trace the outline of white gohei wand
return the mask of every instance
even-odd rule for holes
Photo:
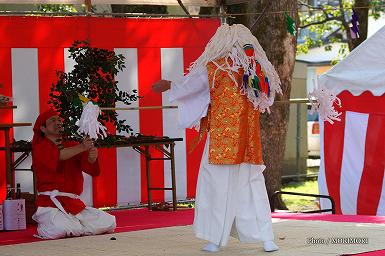
[[[79,127],[78,132],[81,133],[88,135],[91,139],[98,139],[98,137],[104,138],[107,136],[106,132],[107,128],[101,124],[98,120],[98,117],[100,113],[100,107],[92,103],[92,101],[88,101],[83,107],[83,111],[80,118],[76,123]]]

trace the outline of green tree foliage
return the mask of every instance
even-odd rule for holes
[[[72,5],[58,4],[41,4],[39,5],[38,6],[38,11],[49,13],[72,13],[77,12],[76,8]]]
[[[41,5],[37,5],[37,7],[38,11],[48,13],[75,13],[80,12],[85,13],[86,11],[86,7],[84,4],[79,7],[75,7],[74,5],[70,4],[39,4]],[[91,12],[96,12],[96,6],[94,5],[93,4]]]
[[[69,50],[70,56],[76,63],[73,70],[67,73],[61,71],[57,71],[58,81],[52,85],[50,95],[49,103],[57,110],[64,121],[64,132],[68,138],[77,140],[83,137],[77,132],[78,128],[76,122],[80,119],[83,109],[79,94],[88,98],[101,107],[114,107],[116,102],[120,101],[129,106],[133,102],[138,100],[137,90],[134,90],[130,93],[124,91],[120,91],[117,85],[118,83],[114,78],[118,72],[125,68],[123,55],[116,55],[114,51],[92,47],[88,41],[75,41]],[[104,110],[99,117],[99,121],[104,125],[109,122],[115,125],[118,132],[126,132],[132,135],[133,131],[129,125],[125,124],[125,120],[118,120],[116,111],[112,110]]]
[[[331,43],[335,43],[338,42],[343,43],[339,50],[340,59],[345,56],[367,38],[367,31],[368,17],[371,16],[378,19],[384,10],[383,6],[385,1],[379,0],[336,0],[334,1],[328,1],[331,3],[319,6],[315,6],[303,1],[299,1],[299,14],[300,22],[299,29],[308,32],[304,37],[304,41],[297,44],[297,53],[307,53],[310,48],[324,46],[326,50],[331,50]],[[356,39],[351,37],[350,30],[351,20],[353,9],[355,10],[359,18],[359,23],[360,37]]]
[[[167,14],[167,6],[157,5],[118,5],[113,4],[111,7],[113,13],[138,13],[157,14]]]

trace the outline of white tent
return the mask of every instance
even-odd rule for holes
[[[378,96],[383,94],[385,90],[385,25],[379,31],[356,48],[343,60],[319,78],[319,85],[324,86],[330,89],[334,89],[338,93],[346,90],[357,96],[358,95],[365,91],[371,91],[373,95]]]
[[[341,122],[337,122],[332,125],[327,123],[322,126],[321,139],[321,162],[319,176],[319,186],[320,194],[328,194],[335,200],[337,213],[348,214],[385,215],[385,182],[384,178],[385,164],[385,39],[385,26],[350,53],[346,58],[320,77],[318,85],[333,89],[341,100],[342,108],[338,109],[341,113]],[[321,201],[321,207],[328,208],[327,201]]]

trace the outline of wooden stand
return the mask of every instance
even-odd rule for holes
[[[155,139],[143,140],[141,142],[137,142],[127,143],[122,145],[118,145],[115,147],[131,147],[139,153],[144,155],[146,160],[146,170],[148,201],[148,209],[151,210],[152,208],[152,198],[151,191],[156,190],[171,190],[172,192],[173,210],[176,211],[177,209],[176,187],[175,168],[175,157],[174,152],[175,142],[184,140],[181,138],[153,138]],[[172,183],[171,187],[151,187],[151,180],[150,161],[162,160],[161,161],[167,160],[171,161],[171,173]],[[151,156],[150,149],[151,147],[162,153],[164,157],[159,158],[155,158]]]
[[[4,147],[0,147],[0,150],[4,150],[5,152],[5,160],[6,180],[6,184],[10,184],[13,188],[14,182],[14,178],[12,172],[12,161],[11,146],[10,129],[17,127],[30,126],[33,124],[29,123],[11,123],[7,124],[0,124],[0,131],[4,131],[4,137],[5,145]]]

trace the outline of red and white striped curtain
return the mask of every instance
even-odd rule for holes
[[[94,47],[113,49],[116,53],[125,55],[126,69],[117,76],[118,85],[121,90],[137,89],[139,94],[144,97],[131,106],[150,106],[169,105],[167,93],[160,95],[151,92],[151,84],[160,79],[173,79],[182,75],[191,62],[201,54],[205,46],[220,24],[219,19],[137,19],[81,17],[0,17],[0,83],[4,85],[0,90],[0,94],[13,97],[17,110],[0,110],[0,122],[34,122],[39,113],[48,109],[49,88],[56,79],[55,70],[71,71],[75,63],[69,58],[68,47],[76,40],[88,39]],[[96,178],[85,177],[85,191],[82,196],[86,203],[96,207],[135,204],[147,201],[147,197],[144,159],[136,152],[129,148],[100,149],[101,176]],[[196,179],[203,147],[202,142],[192,154],[186,153],[189,143],[196,133],[190,130],[177,129],[177,113],[175,109],[158,110],[120,111],[119,117],[126,120],[136,131],[146,135],[180,137],[185,140],[176,143],[176,163],[177,199],[193,198],[195,194]],[[153,186],[168,186],[171,182],[170,163],[160,161],[151,164]],[[23,190],[32,191],[31,173],[26,172],[16,172],[16,182],[22,184]],[[17,140],[32,140],[32,127],[14,128],[13,136]],[[5,174],[4,153],[0,151],[0,199],[5,197]],[[157,201],[171,199],[171,192],[156,191],[152,193]],[[0,145],[3,145],[3,135],[0,135]],[[114,127],[109,127],[110,132],[115,133]],[[30,160],[23,165],[30,166]]]
[[[341,122],[336,122],[333,124],[326,123],[323,128],[324,132],[321,135],[321,161],[319,177],[319,186],[320,194],[328,194],[334,198],[336,205],[336,211],[338,214],[359,215],[385,215],[385,182],[384,178],[385,166],[385,94],[381,96],[375,96],[370,92],[365,92],[359,96],[353,96],[349,91],[344,91],[338,95],[342,102],[342,110]],[[322,208],[329,208],[330,206],[327,200],[321,200],[321,204]]]

